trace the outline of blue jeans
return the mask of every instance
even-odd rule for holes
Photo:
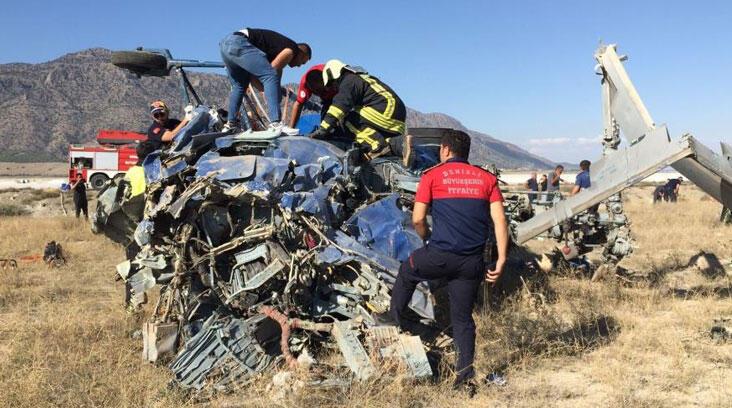
[[[232,87],[228,103],[229,120],[235,120],[237,116],[252,75],[259,79],[263,86],[269,113],[269,118],[271,122],[280,121],[280,103],[281,97],[280,82],[281,78],[278,74],[277,70],[273,68],[267,58],[265,53],[251,44],[246,36],[230,34],[220,42],[220,50],[229,78]],[[244,114],[244,121],[248,124],[248,120]]]

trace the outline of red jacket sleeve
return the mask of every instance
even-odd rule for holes
[[[296,101],[300,104],[305,103],[310,98],[311,94],[311,90],[307,87],[306,82],[307,73],[303,75],[300,81],[299,86],[297,93],[297,97]]]
[[[430,172],[423,174],[418,185],[417,191],[415,197],[415,201],[427,204],[430,204],[432,200],[432,176]]]
[[[488,201],[491,202],[504,201],[503,197],[498,184],[495,180],[490,187],[489,185],[488,197]]]

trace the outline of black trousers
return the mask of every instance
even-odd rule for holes
[[[74,200],[76,218],[79,218],[81,212],[82,213],[83,212],[85,218],[88,218],[88,202],[86,198],[79,198],[75,197]]]
[[[453,335],[457,350],[457,362],[456,366],[457,376],[456,382],[463,382],[475,376],[473,365],[475,350],[476,327],[472,316],[472,312],[485,271],[482,253],[474,255],[458,255],[428,247],[423,247],[413,252],[408,259],[401,266],[392,291],[390,314],[401,327],[403,313],[406,309],[418,283],[422,281],[443,280],[447,282],[450,308],[450,313]]]

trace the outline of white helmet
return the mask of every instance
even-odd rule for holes
[[[340,77],[344,69],[357,74],[367,74],[367,71],[363,68],[359,66],[355,66],[347,65],[341,61],[336,59],[333,59],[326,62],[323,69],[323,83],[327,86],[330,82],[334,81]]]
[[[327,86],[330,82],[335,80],[339,78],[343,69],[347,66],[341,61],[336,59],[332,59],[327,61],[323,69],[323,83]]]

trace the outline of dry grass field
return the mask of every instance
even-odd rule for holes
[[[382,378],[345,389],[298,388],[284,392],[271,386],[271,376],[260,378],[244,390],[203,400],[169,387],[169,370],[141,362],[141,340],[133,337],[142,317],[129,316],[123,308],[123,286],[113,278],[114,265],[123,260],[123,249],[104,238],[90,233],[87,223],[63,216],[45,217],[15,216],[0,217],[0,258],[40,254],[45,242],[55,240],[62,242],[70,260],[64,269],[48,269],[40,263],[22,262],[17,270],[0,270],[0,407],[89,406],[154,407],[202,406],[305,406],[360,407],[606,406],[659,407],[693,406],[732,407],[732,341],[718,345],[708,335],[714,318],[732,315],[732,228],[718,225],[720,205],[697,190],[684,185],[679,204],[651,205],[649,187],[632,189],[624,196],[639,248],[620,265],[630,270],[630,277],[592,282],[587,278],[553,273],[522,289],[499,309],[485,308],[476,313],[479,327],[476,365],[480,375],[503,369],[509,384],[482,386],[473,400],[450,390],[450,376],[438,384],[415,384],[397,379]],[[716,256],[727,271],[706,274],[688,263],[702,251]],[[297,373],[298,379],[307,380],[312,373]]]

